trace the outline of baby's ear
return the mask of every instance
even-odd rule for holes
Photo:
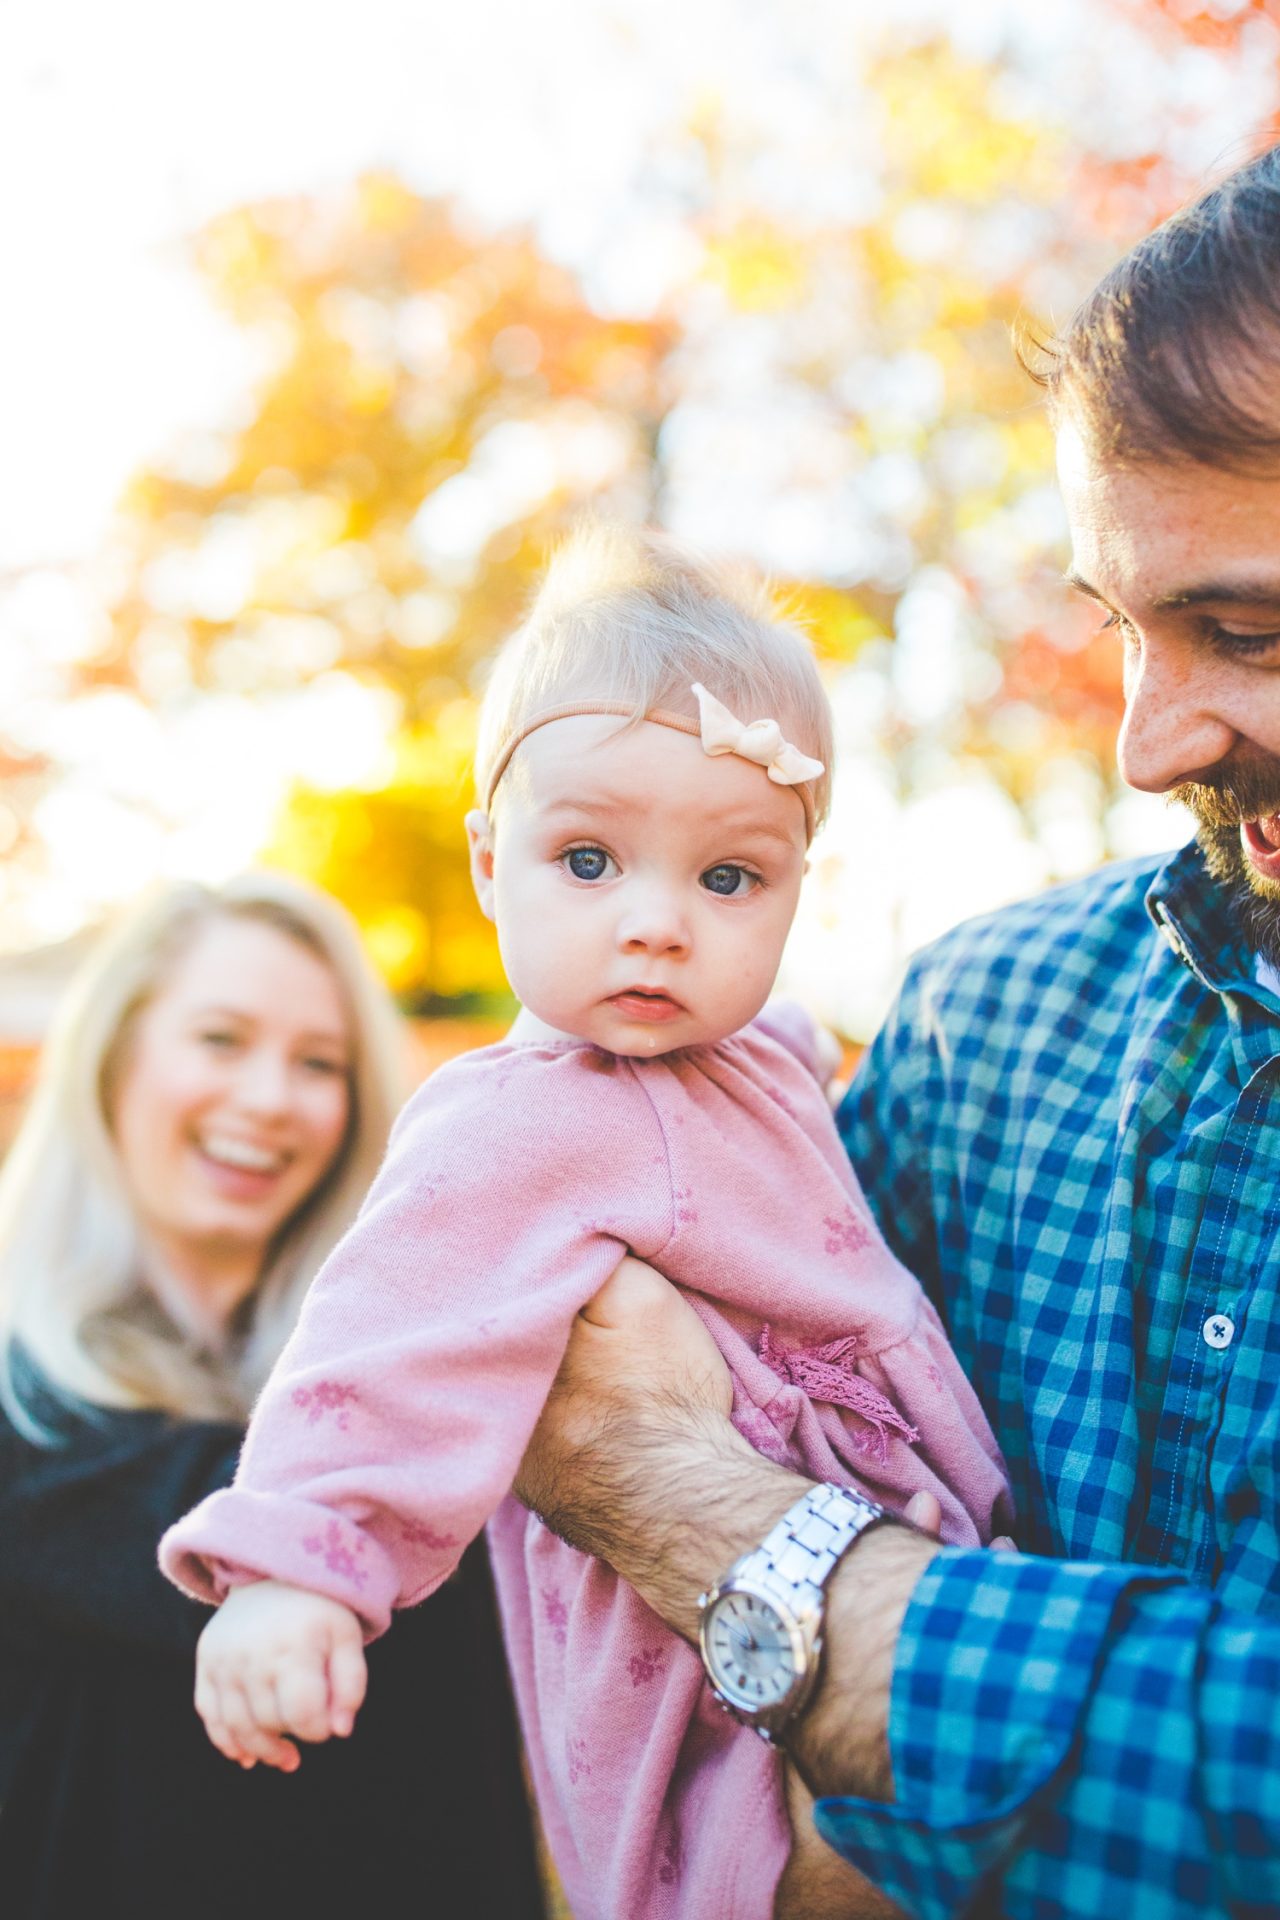
[[[487,918],[494,920],[493,856],[492,831],[488,815],[482,809],[472,809],[466,816],[464,821],[470,852],[470,870],[474,888],[480,908]]]

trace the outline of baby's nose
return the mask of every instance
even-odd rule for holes
[[[687,921],[676,899],[664,890],[651,889],[629,902],[619,920],[618,933],[619,944],[626,951],[663,953],[682,952],[688,949],[690,939]]]

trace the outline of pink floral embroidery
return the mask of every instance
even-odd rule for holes
[[[628,1666],[633,1687],[648,1683],[665,1672],[664,1660],[666,1655],[661,1647],[643,1650],[629,1659]]]
[[[691,1188],[673,1189],[673,1199],[676,1210],[676,1217],[680,1222],[688,1224],[696,1223],[699,1217],[697,1211],[689,1204],[693,1197]]]
[[[823,1225],[829,1230],[825,1243],[825,1251],[833,1256],[848,1252],[857,1252],[870,1245],[870,1236],[865,1225],[850,1208],[846,1208],[843,1216],[828,1215],[824,1217]]]
[[[567,1644],[568,1610],[559,1590],[555,1588],[543,1588],[541,1592],[545,1618],[556,1644],[562,1648]]]
[[[787,1446],[778,1429],[764,1412],[744,1400],[733,1412],[733,1424],[755,1451],[781,1464],[785,1464],[788,1458]]]
[[[424,1547],[431,1551],[442,1551],[455,1548],[460,1544],[454,1535],[437,1533],[430,1526],[414,1521],[402,1523],[401,1537],[407,1544]]]
[[[346,1432],[349,1424],[348,1408],[359,1403],[359,1394],[354,1386],[333,1380],[321,1380],[312,1387],[297,1387],[292,1394],[293,1404],[307,1411],[307,1423],[312,1426],[323,1419],[326,1414],[333,1414],[336,1426]]]
[[[357,1537],[353,1551],[345,1542],[337,1520],[330,1520],[323,1535],[304,1537],[302,1544],[308,1554],[322,1556],[328,1569],[354,1582],[357,1587],[364,1588],[368,1577],[367,1570],[359,1568],[358,1559],[365,1551],[365,1542]]]
[[[566,1741],[566,1760],[569,1784],[576,1785],[581,1778],[588,1777],[592,1770],[586,1756],[588,1750],[585,1741],[580,1739],[571,1739]]]
[[[672,1834],[663,1845],[658,1878],[663,1885],[677,1885],[682,1877],[684,1865],[684,1851],[678,1836]]]
[[[944,1390],[944,1384],[942,1374],[935,1363],[930,1360],[925,1362],[925,1374],[937,1392],[941,1394]]]
[[[812,1400],[845,1408],[867,1423],[868,1432],[854,1443],[883,1462],[887,1459],[888,1434],[891,1430],[913,1443],[919,1432],[909,1424],[882,1392],[855,1372],[853,1363],[858,1340],[854,1335],[814,1348],[788,1349],[775,1339],[769,1325],[763,1326],[758,1345],[759,1359],[780,1378],[802,1390]]]

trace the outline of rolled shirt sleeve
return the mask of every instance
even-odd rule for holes
[[[998,1912],[1008,1917],[1132,1915],[1151,1920],[1274,1915],[1280,1906],[1280,1625],[1233,1612],[1176,1573],[1118,1565],[1064,1563],[1014,1554],[943,1552],[920,1579],[904,1622],[895,1667],[889,1729],[897,1803],[831,1797],[818,1803],[816,1824],[832,1846],[919,1920]]]

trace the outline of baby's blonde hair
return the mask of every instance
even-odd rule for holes
[[[592,522],[574,532],[554,555],[528,618],[503,646],[494,663],[482,705],[476,759],[477,788],[483,801],[507,743],[539,712],[574,701],[628,702],[635,722],[656,708],[698,719],[692,683],[700,682],[743,722],[774,717],[793,746],[822,762],[825,770],[811,785],[815,825],[822,824],[830,799],[833,732],[830,708],[810,647],[799,631],[782,617],[764,584],[745,570],[699,560],[661,534]]]

